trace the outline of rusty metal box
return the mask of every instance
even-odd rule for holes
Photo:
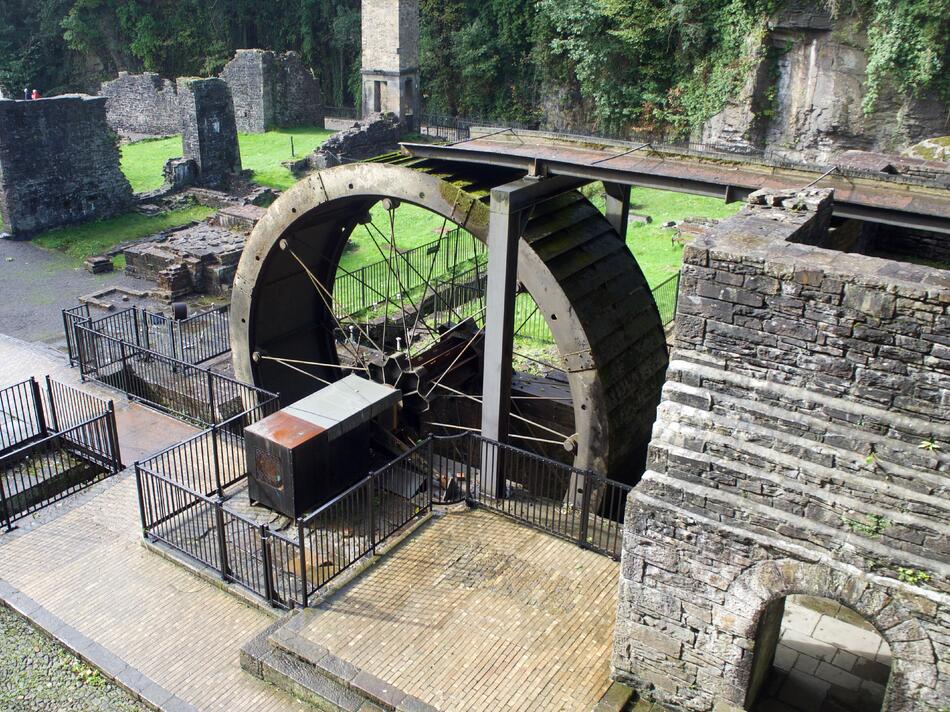
[[[245,445],[249,478],[250,500],[295,519],[328,501],[367,475],[369,462],[370,423],[373,419],[395,407],[402,397],[398,390],[351,375],[271,415],[245,429]]]

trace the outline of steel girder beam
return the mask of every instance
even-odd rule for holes
[[[577,177],[588,180],[688,193],[723,199],[727,202],[741,200],[758,187],[738,184],[733,171],[723,170],[721,178],[701,177],[661,175],[644,171],[612,167],[608,165],[530,156],[496,150],[474,148],[470,143],[464,148],[423,144],[403,144],[403,148],[415,157],[531,171],[541,174]],[[927,230],[950,235],[950,218],[917,210],[905,210],[898,206],[881,204],[871,200],[852,200],[837,196],[833,209],[836,216],[908,228]],[[881,182],[881,188],[886,189],[887,185]]]

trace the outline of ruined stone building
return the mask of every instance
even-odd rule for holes
[[[686,710],[750,710],[771,668],[787,595],[802,594],[832,599],[866,618],[889,646],[893,660],[883,709],[893,712],[943,711],[950,699],[950,503],[947,499],[950,435],[950,271],[832,249],[828,190],[768,199],[758,194],[741,214],[718,225],[685,249],[674,347],[648,457],[648,472],[628,496],[613,663],[614,675],[648,697]]]
[[[392,113],[404,120],[420,112],[419,87],[419,13],[418,0],[363,0],[362,5],[362,105],[364,118],[381,113]]]
[[[106,97],[106,114],[109,125],[119,132],[159,136],[176,134],[181,131],[177,90],[175,82],[161,77],[155,73],[133,74],[121,71],[116,79],[102,84],[100,90],[100,95]]]
[[[280,53],[256,49],[240,49],[220,74],[231,91],[238,130],[247,133],[260,133],[273,128],[307,125],[323,125],[323,102],[319,82],[295,51]],[[133,74],[121,71],[116,79],[102,84],[100,94],[108,98],[107,113],[110,126],[123,133],[154,135],[169,135],[181,132],[178,88],[174,80],[164,79],[153,73]]]
[[[233,104],[228,86],[222,79],[214,78],[205,79],[179,78],[177,84],[180,103],[182,134],[183,158],[194,162],[198,184],[214,188],[226,187],[231,177],[238,175],[242,169]]]
[[[66,95],[53,98],[30,101],[0,100],[0,209],[5,231],[18,238],[26,238],[42,231],[68,224],[117,215],[132,205],[132,190],[119,165],[119,153],[115,135],[106,123],[106,98],[81,95]]]
[[[229,86],[234,102],[238,131],[248,133],[261,133],[271,128],[307,125],[321,125],[323,120],[323,103],[319,83],[296,52],[277,53],[258,49],[240,49],[219,75]]]

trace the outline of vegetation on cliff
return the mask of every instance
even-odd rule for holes
[[[420,0],[422,19],[421,58],[425,104],[430,111],[524,121],[535,121],[543,112],[569,105],[574,123],[607,131],[634,128],[683,134],[716,112],[740,89],[762,46],[757,41],[767,30],[769,17],[795,0]],[[0,4],[0,84],[17,93],[26,85],[44,90],[93,89],[99,80],[114,76],[119,69],[154,71],[167,76],[216,73],[240,46],[299,51],[321,79],[329,105],[355,104],[359,94],[359,0],[233,0],[225,5],[214,0],[7,0]],[[950,101],[950,0],[815,0],[815,8],[856,17],[867,30],[868,88],[865,109],[870,111],[883,91],[935,95]]]

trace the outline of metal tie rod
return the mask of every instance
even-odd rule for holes
[[[652,143],[648,142],[625,151],[619,154],[613,155],[593,162],[589,165],[596,165],[611,160],[625,156],[647,147],[652,146]]]

